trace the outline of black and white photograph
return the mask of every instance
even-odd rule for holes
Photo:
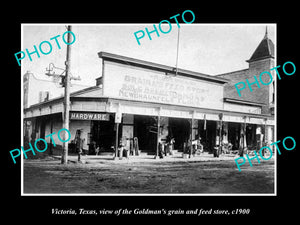
[[[276,147],[270,144],[275,143],[276,113],[276,71],[271,69],[276,65],[276,24],[184,24],[178,25],[165,22],[156,26],[152,24],[22,24],[22,45],[25,53],[17,54],[22,65],[23,85],[23,135],[24,139],[23,178],[23,195],[41,194],[50,195],[60,194],[83,195],[88,194],[160,195],[276,195]],[[271,146],[261,150],[265,146]]]
[[[288,2],[242,2],[231,4],[227,2],[200,3],[195,6],[148,2],[128,3],[113,2],[114,6],[110,7],[106,2],[78,2],[28,3],[24,6],[5,7],[2,20],[3,24],[2,96],[3,164],[2,194],[7,196],[3,201],[2,219],[8,221],[21,217],[23,223],[97,223],[132,223],[136,220],[142,223],[153,221],[158,224],[165,219],[170,223],[182,221],[200,224],[213,223],[217,220],[223,223],[242,222],[269,223],[284,218],[292,219],[297,216],[297,191],[298,155],[297,146],[298,122],[297,93],[298,89],[297,72],[298,58],[296,5]]]

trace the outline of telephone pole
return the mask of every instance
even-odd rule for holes
[[[66,59],[65,64],[65,69],[59,68],[60,67],[55,67],[53,63],[49,63],[49,69],[46,68],[46,75],[51,77],[51,76],[55,78],[53,82],[57,82],[57,79],[61,79],[62,82],[60,84],[65,88],[64,93],[64,102],[63,123],[63,128],[69,130],[69,122],[70,100],[70,80],[82,80],[78,77],[71,76],[70,70],[71,66],[71,44],[68,44],[67,47]],[[67,161],[68,153],[68,142],[63,142],[63,149],[62,153],[61,162],[63,164],[67,164],[68,160]],[[71,40],[72,26],[69,25],[67,28],[68,32],[67,41],[67,43],[71,43]],[[64,71],[60,74],[55,73],[54,69],[55,69],[63,70]],[[64,132],[64,140],[68,139],[67,134],[68,133]],[[75,41],[73,40],[72,44]]]
[[[177,46],[176,61],[176,69],[175,76],[177,76],[178,70],[178,62],[179,48],[179,44],[180,32],[180,28],[178,28],[178,35]]]
[[[70,75],[71,61],[71,45],[67,45],[67,51],[65,65],[66,67],[64,79],[64,88],[65,86],[64,95],[64,105],[63,124],[63,128],[69,130],[69,120],[70,100],[70,78],[69,73]],[[61,162],[63,164],[67,164],[68,160],[67,158],[68,156],[68,142],[63,142],[63,149],[62,153]],[[71,36],[70,32],[68,33],[67,42],[71,44]],[[67,138],[67,134],[68,133],[64,132],[64,140],[68,139]],[[72,32],[72,28],[69,24],[68,28],[69,29],[67,30]]]

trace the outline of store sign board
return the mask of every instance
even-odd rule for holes
[[[121,99],[132,100],[146,102],[160,103],[184,106],[188,106],[202,108],[223,109],[223,86],[218,84],[213,83],[191,78],[178,76],[168,76],[161,72],[152,71],[131,66],[126,66],[111,62],[106,62],[103,80],[103,95],[106,97],[111,97]]]
[[[73,120],[94,120],[109,121],[109,114],[101,113],[84,112],[76,112],[70,111],[70,119]]]

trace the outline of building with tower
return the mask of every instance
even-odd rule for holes
[[[274,57],[275,59],[274,46],[272,40],[268,38],[268,33],[266,28],[265,36],[259,44],[252,55],[249,60],[246,60],[250,66],[246,69],[240,70],[218,75],[220,77],[228,79],[229,81],[224,87],[224,97],[228,100],[241,100],[254,102],[262,104],[262,114],[270,114],[274,115],[275,89],[275,79],[273,80],[271,84],[266,86],[260,84],[260,89],[257,85],[253,85],[250,87],[254,90],[251,92],[249,88],[243,89],[243,93],[241,97],[236,94],[236,90],[234,86],[237,82],[244,81],[247,79],[251,82],[255,82],[253,76],[257,76],[264,71],[268,71],[272,74],[273,78],[276,78],[275,71],[270,71],[271,68],[275,67]],[[263,81],[268,84],[268,77],[262,77]]]

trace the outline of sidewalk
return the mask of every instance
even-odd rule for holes
[[[127,158],[123,156],[121,160],[119,157],[115,158],[113,152],[105,152],[99,155],[82,155],[81,158],[82,164],[119,164],[146,163],[144,162],[150,163],[173,162],[199,162],[204,161],[202,162],[217,161],[230,161],[235,162],[234,159],[241,157],[237,154],[232,153],[228,154],[222,154],[218,157],[214,157],[213,154],[206,152],[201,153],[201,154],[189,157],[188,155],[187,158],[183,158],[182,152],[174,151],[173,155],[164,156],[164,158],[155,157],[155,155],[150,155],[144,152],[143,152],[138,156],[130,156]],[[48,152],[38,153],[34,156],[30,156],[29,159],[53,159],[61,160],[61,149],[53,148],[53,154],[50,156]],[[78,155],[73,152],[69,152],[68,157],[68,161],[71,163],[78,163]],[[253,157],[254,154],[249,153],[249,157]],[[265,157],[269,157],[269,154],[266,154]],[[274,160],[273,156],[271,160]]]
[[[102,163],[124,164],[129,163],[136,163],[149,162],[153,163],[166,162],[180,162],[184,161],[188,162],[211,161],[219,161],[230,160],[234,161],[234,159],[239,157],[238,155],[228,154],[223,154],[218,157],[214,157],[213,154],[211,154],[204,152],[206,153],[202,153],[199,155],[191,156],[191,158],[184,158],[182,157],[182,153],[178,153],[175,155],[170,156],[166,156],[162,159],[158,157],[155,160],[155,155],[146,155],[134,156],[130,156],[127,158],[124,157],[120,160],[118,156],[115,160],[114,158],[114,154],[108,155],[85,155],[81,156],[81,160],[83,164]],[[78,163],[78,156],[73,155],[69,155],[68,157],[68,161],[74,163]],[[54,158],[61,159],[61,156],[53,156]]]

